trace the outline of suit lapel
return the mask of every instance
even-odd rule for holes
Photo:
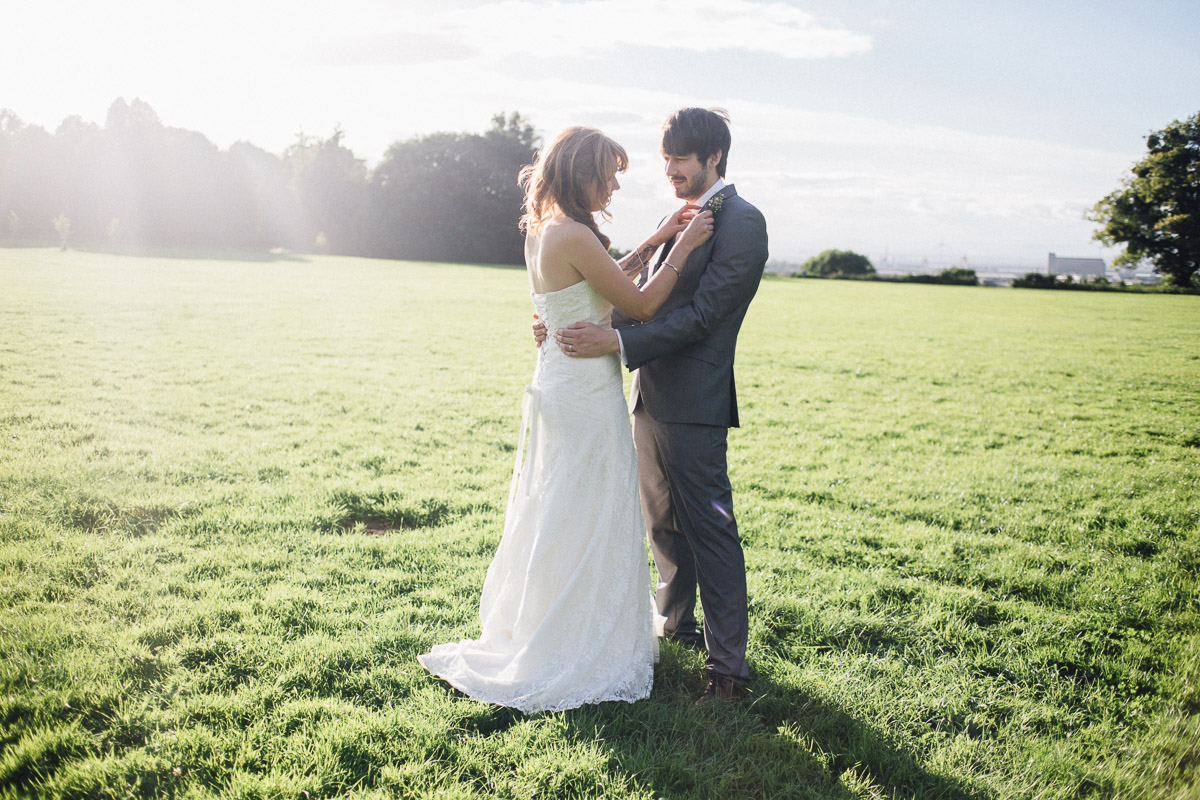
[[[643,285],[661,266],[667,257],[676,240],[676,236],[672,236],[661,249],[652,266],[644,272],[644,277],[639,286]],[[722,198],[722,202],[726,199],[737,195],[735,184],[728,184],[713,196]],[[706,243],[689,255],[689,261],[699,253],[708,252],[713,238],[711,236]],[[713,235],[715,237],[721,214],[717,211],[714,211],[714,230]],[[704,208],[708,208],[713,198],[706,202]]]
[[[722,204],[729,198],[737,196],[736,188],[734,184],[728,184],[712,198],[706,204],[706,208],[710,206],[714,199],[720,197]],[[714,210],[714,234],[721,217],[721,211]]]

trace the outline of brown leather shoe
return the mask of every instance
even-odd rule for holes
[[[735,683],[732,679],[717,675],[710,675],[710,679],[705,689],[695,704],[699,706],[707,704],[715,700],[738,701],[747,697],[745,688]]]

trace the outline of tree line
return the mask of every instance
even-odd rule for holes
[[[0,109],[0,240],[13,245],[51,242],[122,251],[152,247],[271,249],[418,260],[512,264],[523,263],[523,238],[518,228],[522,198],[516,175],[534,156],[538,140],[531,124],[517,113],[496,115],[485,133],[437,133],[394,143],[374,170],[343,144],[342,130],[324,139],[301,135],[280,156],[241,141],[222,151],[200,133],[164,125],[147,102],[116,100],[110,107],[103,127],[71,116],[52,133],[24,122],[10,109]]]
[[[148,103],[118,99],[110,107],[103,127],[72,115],[53,132],[25,123],[10,109],[0,109],[0,244],[62,243],[121,251],[151,247],[273,249],[416,260],[522,264],[524,243],[518,227],[522,198],[516,175],[534,156],[538,142],[532,126],[517,113],[495,115],[485,133],[436,133],[394,143],[372,171],[343,144],[341,130],[324,139],[301,135],[279,156],[242,141],[223,152],[200,133],[164,125]],[[1148,152],[1118,189],[1097,203],[1087,217],[1101,225],[1094,238],[1106,245],[1126,245],[1116,264],[1131,265],[1150,260],[1171,289],[1200,288],[1200,122],[1199,113],[1147,136]],[[804,275],[869,277],[869,260],[845,251],[832,251],[804,266]],[[972,275],[941,275],[939,282],[971,283]]]
[[[880,276],[868,257],[854,251],[830,249],[811,257],[801,264],[798,271],[789,273],[791,277],[850,279],[892,282],[922,283],[956,285],[979,285],[979,280],[974,270],[963,267],[952,267],[935,274],[917,274]]]

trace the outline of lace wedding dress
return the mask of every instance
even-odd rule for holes
[[[472,698],[532,713],[612,700],[634,701],[649,696],[657,644],[634,450],[617,354],[589,359],[566,357],[550,338],[540,349],[532,384],[525,391],[522,426],[502,539],[487,573],[480,602],[481,638],[439,645],[418,659],[426,668]],[[612,308],[584,281],[554,292],[532,295],[536,310],[549,331],[583,319],[606,326]]]

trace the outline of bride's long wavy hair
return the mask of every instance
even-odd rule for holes
[[[597,129],[577,126],[566,129],[536,155],[534,162],[521,170],[519,179],[524,191],[523,215],[519,227],[526,232],[536,232],[554,215],[561,214],[588,226],[607,250],[610,244],[609,238],[600,232],[591,210],[595,199],[605,195],[609,178],[616,173],[626,171],[629,157],[622,147]],[[600,212],[606,220],[612,217],[602,208]]]

